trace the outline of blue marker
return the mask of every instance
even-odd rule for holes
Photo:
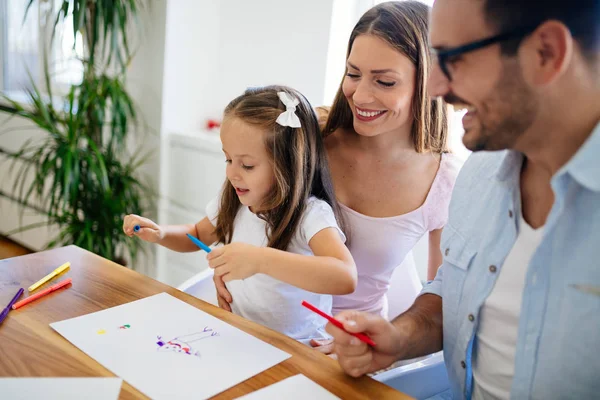
[[[140,231],[140,227],[139,225],[135,225],[134,228],[134,232],[138,232]]]
[[[195,237],[191,235],[188,233],[187,235],[191,241],[198,246],[201,249],[208,253],[212,252],[211,251],[211,248]]]

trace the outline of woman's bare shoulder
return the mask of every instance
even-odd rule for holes
[[[315,111],[317,116],[319,127],[322,131],[324,128],[326,124],[328,117],[329,116],[331,107],[327,106],[320,106],[315,108]]]
[[[340,153],[345,145],[345,140],[344,142],[345,133],[341,127],[332,132],[323,139],[328,154],[335,153]]]

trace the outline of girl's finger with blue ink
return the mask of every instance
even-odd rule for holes
[[[124,218],[123,229],[124,233],[130,237],[136,236],[141,239],[149,242],[156,243],[162,238],[161,228],[151,220],[131,213]]]

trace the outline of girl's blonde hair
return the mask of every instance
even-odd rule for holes
[[[308,197],[313,196],[325,201],[332,207],[339,226],[343,230],[343,221],[335,198],[324,146],[315,112],[306,98],[296,90],[283,86],[269,86],[247,89],[243,94],[229,103],[224,112],[224,118],[237,118],[250,125],[261,128],[265,133],[265,145],[274,168],[275,185],[264,201],[262,209],[257,215],[266,221],[266,232],[269,247],[286,250],[296,231],[303,215]],[[235,217],[240,209],[241,204],[233,186],[227,179],[223,187],[216,229],[219,242],[227,244],[231,242]],[[277,118],[286,108],[279,99],[277,92],[284,92],[299,100],[295,112],[301,123],[301,128],[284,127],[275,122]]]

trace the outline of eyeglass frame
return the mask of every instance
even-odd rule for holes
[[[497,35],[456,47],[448,49],[441,50],[433,48],[433,51],[436,57],[441,70],[449,81],[452,81],[452,77],[446,64],[448,58],[453,57],[484,48],[493,44],[498,43],[512,39],[519,39],[521,40],[536,30],[539,25],[538,24],[502,33]]]

